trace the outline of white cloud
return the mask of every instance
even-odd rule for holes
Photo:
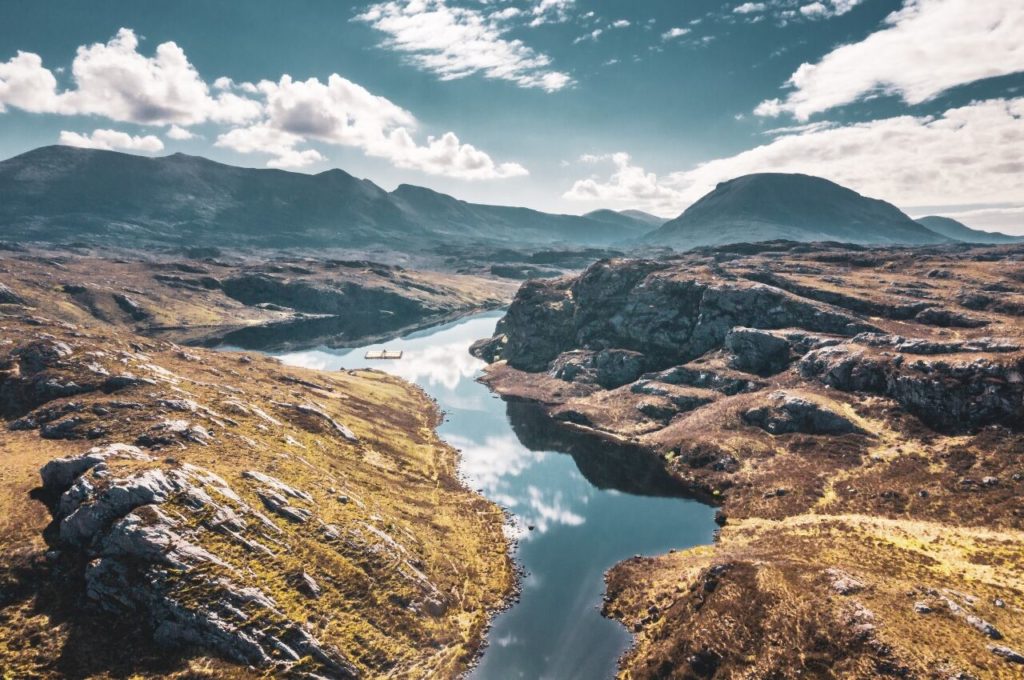
[[[161,140],[153,135],[133,136],[121,131],[109,129],[95,129],[91,135],[78,133],[64,130],[60,132],[59,143],[65,145],[86,148],[108,150],[128,150],[155,153],[163,150],[164,146]]]
[[[535,27],[547,23],[562,23],[568,20],[570,11],[575,4],[575,0],[538,0],[532,9],[533,19],[529,25]]]
[[[838,47],[815,64],[806,63],[800,66],[786,84],[794,89],[785,99],[764,102],[754,111],[761,115],[777,115],[786,111],[802,121],[812,115],[881,92],[900,95],[909,105],[922,103],[956,86],[982,79],[1024,71],[1024,3],[1004,0],[908,0],[903,8],[887,17],[885,27],[859,42]],[[847,11],[857,3],[853,0],[832,2],[835,13]]]
[[[621,19],[612,22],[611,27],[614,28],[625,28],[630,26],[631,22],[629,20]]]
[[[166,134],[167,137],[173,140],[182,141],[192,139],[196,136],[188,130],[177,125],[171,125]]]
[[[158,45],[152,58],[138,53],[138,38],[131,29],[122,28],[111,41],[79,47],[71,69],[75,88],[60,92],[55,75],[43,66],[40,56],[22,51],[0,66],[0,113],[9,105],[31,112],[70,115],[90,115],[139,124],[166,126],[168,139],[185,140],[194,137],[187,127],[205,122],[232,127],[218,136],[215,145],[242,153],[270,154],[269,167],[300,168],[326,160],[318,150],[306,147],[310,140],[358,148],[368,155],[383,158],[398,167],[463,179],[487,179],[513,177],[529,174],[517,163],[496,163],[485,152],[463,142],[451,131],[418,145],[410,131],[419,125],[413,115],[395,104],[334,73],[324,83],[314,78],[299,82],[284,74],[277,82],[238,83],[227,77],[216,78],[211,89],[173,41]],[[164,148],[157,136],[134,137],[110,130],[98,130],[91,136],[70,132],[62,133],[61,139],[72,145],[152,151]],[[556,77],[555,73],[542,73],[536,78]]]
[[[674,27],[661,34],[662,40],[671,40],[685,35],[691,32],[691,29],[678,27]]]
[[[52,72],[42,66],[41,56],[35,54],[18,51],[15,57],[6,62],[0,63],[0,112],[5,111],[8,105],[33,113],[53,112],[57,109],[58,101],[56,90],[57,82]]]
[[[654,173],[650,173],[632,163],[631,157],[626,153],[621,152],[612,154],[600,155],[587,154],[580,157],[581,162],[591,164],[610,162],[615,169],[606,181],[593,177],[576,181],[563,197],[572,200],[604,205],[613,204],[628,207],[646,207],[653,210],[675,210],[684,200],[682,193],[662,180]]]
[[[595,41],[604,33],[603,29],[598,28],[573,40],[573,44],[578,44],[584,41],[588,40]]]
[[[265,101],[265,118],[253,125],[234,129],[218,137],[216,145],[244,153],[267,153],[273,155],[272,167],[302,167],[324,159],[313,149],[300,150],[296,148],[310,140],[358,148],[368,155],[386,159],[396,166],[432,174],[471,180],[515,177],[528,174],[525,168],[515,163],[496,163],[485,153],[468,144],[461,143],[455,133],[447,132],[437,138],[428,137],[426,145],[416,144],[409,130],[417,125],[415,117],[386,98],[374,95],[361,86],[333,73],[325,83],[315,78],[297,81],[286,75],[277,82],[261,81],[257,86]]]
[[[829,10],[822,2],[814,2],[809,4],[801,6],[799,9],[800,13],[811,18],[824,16],[828,14]]]
[[[488,15],[476,9],[448,6],[444,0],[397,0],[375,4],[355,18],[390,36],[382,43],[386,48],[407,54],[412,63],[422,69],[436,74],[443,80],[453,80],[479,73],[488,78],[510,81],[523,88],[538,88],[552,93],[573,84],[569,74],[551,69],[551,58],[534,50],[519,40],[504,37],[509,29],[497,14]],[[570,3],[560,0],[543,0],[533,10],[534,21],[545,22]]]
[[[798,172],[825,177],[865,194],[901,205],[963,205],[981,203],[1019,203],[1023,200],[1020,177],[1024,175],[1024,98],[989,100],[951,109],[935,117],[902,116],[849,125],[822,124],[785,130],[770,142],[733,156],[707,161],[691,169],[659,177],[632,164],[627,154],[614,154],[615,171],[606,181],[593,178],[577,181],[564,197],[577,200],[634,205],[674,215],[722,181],[754,172]]]
[[[766,9],[766,5],[764,3],[756,2],[746,2],[735,7],[732,11],[739,14],[746,14],[762,12]]]
[[[79,47],[71,68],[75,88],[59,92],[54,74],[44,67],[38,55],[22,52],[7,62],[0,65],[0,108],[12,106],[36,113],[53,113],[67,115],[95,115],[121,122],[154,125],[189,125],[210,121],[229,123],[241,123],[259,116],[260,103],[231,93],[223,93],[214,97],[180,48],[173,41],[158,45],[152,58],[138,53],[138,38],[131,29],[123,28],[110,41]]]

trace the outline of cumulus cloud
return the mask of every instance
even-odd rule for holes
[[[907,0],[903,8],[889,15],[883,28],[861,41],[836,48],[815,64],[803,63],[786,83],[793,90],[785,98],[762,102],[754,113],[770,116],[788,113],[803,121],[812,115],[880,92],[898,95],[909,104],[923,103],[956,86],[987,78],[1024,71],[1024,3],[1001,0]],[[857,4],[854,0],[840,0],[830,4],[831,10],[820,2],[805,6],[800,10],[811,15],[830,12],[843,13]]]
[[[472,180],[514,177],[528,174],[525,168],[515,163],[495,163],[488,154],[460,141],[454,133],[448,132],[437,138],[429,136],[425,145],[417,144],[409,130],[418,124],[413,115],[387,99],[373,94],[361,86],[333,73],[325,83],[315,78],[297,81],[286,75],[277,82],[261,81],[256,87],[265,99],[265,117],[255,124],[231,130],[219,136],[216,145],[244,153],[267,153],[274,156],[270,166],[298,168],[323,160],[316,150],[297,148],[311,140],[361,149],[367,155],[386,159],[396,166],[432,174]]]
[[[11,106],[35,113],[53,113],[67,115],[95,115],[121,122],[158,125],[175,124],[186,126],[206,122],[241,123],[259,116],[260,103],[231,93],[222,93],[214,97],[180,48],[173,41],[158,45],[152,58],[138,53],[139,39],[131,29],[123,28],[110,41],[79,47],[71,68],[74,88],[58,92],[57,79],[36,54],[21,52],[0,67],[0,108]]]
[[[746,2],[735,7],[732,11],[739,14],[746,14],[762,12],[766,9],[766,5],[764,3],[756,2]]]
[[[692,31],[688,28],[674,27],[664,32],[661,35],[662,40],[667,41],[686,35]]]
[[[597,155],[588,154],[581,157],[580,161],[588,164],[611,163],[614,172],[605,180],[593,177],[576,181],[563,197],[567,199],[605,205],[612,204],[632,207],[643,206],[653,210],[674,209],[684,202],[684,198],[679,189],[633,163],[629,154],[621,152],[611,154]]]
[[[215,145],[242,153],[269,154],[268,167],[299,168],[326,160],[321,152],[308,146],[313,141],[358,148],[371,156],[383,158],[398,167],[463,179],[492,179],[527,175],[527,170],[517,163],[497,163],[487,154],[448,131],[419,145],[411,134],[419,125],[412,113],[335,73],[325,83],[315,78],[299,81],[285,75],[276,81],[237,82],[227,77],[218,77],[210,88],[174,42],[164,42],[150,58],[138,52],[139,40],[132,30],[123,27],[111,41],[79,47],[70,71],[75,87],[60,92],[55,74],[43,66],[40,56],[22,51],[0,66],[0,112],[11,106],[35,113],[97,116],[117,121],[167,127],[166,138],[179,141],[195,137],[187,127],[206,122],[231,128],[218,135]],[[71,132],[62,133],[61,142],[82,146],[128,149],[151,152],[164,148],[157,136],[135,137],[111,130],[98,130],[90,136]]]
[[[607,180],[589,178],[575,183],[565,197],[571,199],[643,207],[675,215],[720,182],[753,172],[798,172],[825,177],[865,194],[905,206],[1021,202],[1020,178],[1024,172],[1024,98],[985,100],[949,110],[938,116],[901,116],[848,125],[817,125],[783,131],[768,143],[729,157],[716,159],[660,178],[632,164],[627,154],[614,154],[615,171]]]
[[[569,19],[569,13],[571,9],[575,4],[575,0],[537,0],[532,9],[533,18],[529,25],[535,27],[547,23],[563,23]]]
[[[504,20],[508,17],[499,12],[489,14],[474,8],[448,6],[445,0],[398,0],[374,4],[355,18],[388,35],[382,46],[408,55],[409,60],[420,69],[436,74],[443,80],[453,80],[479,73],[487,78],[505,80],[524,88],[536,88],[551,92],[565,88],[574,82],[568,74],[553,69],[551,58],[530,48],[520,40],[505,37],[509,29]],[[533,8],[533,22],[546,23],[573,3],[563,0],[543,0]]]
[[[90,134],[82,134],[65,130],[60,132],[59,141],[62,144],[75,147],[108,150],[124,150],[139,151],[147,153],[155,153],[163,150],[164,146],[161,140],[154,135],[134,136],[124,132],[110,129],[96,129]]]
[[[180,141],[192,139],[196,136],[188,130],[177,125],[171,125],[166,134],[167,137],[173,140]]]

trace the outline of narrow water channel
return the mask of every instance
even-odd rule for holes
[[[476,380],[485,364],[467,353],[472,341],[490,336],[502,312],[491,312],[417,332],[390,342],[348,349],[292,352],[277,355],[288,364],[327,370],[368,367],[385,370],[419,385],[435,398],[447,415],[439,435],[462,452],[461,469],[469,485],[510,511],[516,520],[513,531],[519,542],[516,557],[525,570],[520,601],[495,619],[482,660],[470,677],[476,680],[544,679],[557,680],[609,678],[615,674],[616,661],[632,640],[623,626],[600,615],[604,571],[633,554],[656,554],[712,541],[714,510],[695,501],[671,496],[672,486],[657,469],[636,464],[638,457],[608,452],[576,443],[562,443],[525,405],[504,403]],[[369,349],[402,350],[402,360],[364,360]]]

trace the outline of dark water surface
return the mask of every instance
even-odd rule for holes
[[[521,600],[495,619],[481,663],[470,677],[479,680],[607,678],[614,675],[617,657],[630,645],[630,634],[619,624],[600,616],[604,572],[615,563],[636,554],[651,554],[712,542],[714,510],[695,501],[670,496],[673,487],[656,466],[637,464],[641,459],[627,451],[612,452],[561,438],[526,404],[506,404],[475,380],[485,364],[467,353],[471,342],[491,335],[501,312],[491,312],[421,331],[393,341],[350,349],[293,352],[277,355],[288,364],[323,369],[374,367],[416,383],[437,399],[448,416],[438,433],[462,453],[461,469],[469,485],[510,511],[517,522],[508,530],[520,541],[516,557],[526,570]],[[378,361],[363,359],[367,349],[403,350],[402,360]]]

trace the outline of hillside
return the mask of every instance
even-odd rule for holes
[[[528,244],[563,243],[602,246],[638,235],[648,227],[637,221],[634,234],[619,225],[577,216],[549,214],[523,208],[471,204],[428,189],[405,185],[389,193],[372,182],[336,169],[313,175],[276,170],[241,168],[182,154],[153,158],[106,151],[50,145],[0,162],[0,224],[7,239],[37,241],[86,240],[121,244],[184,243],[191,245],[248,245],[264,247],[359,247],[377,245],[407,252],[456,244]]]
[[[958,221],[947,217],[937,216],[927,216],[915,220],[920,224],[939,235],[962,242],[984,244],[1005,244],[1022,242],[1024,238],[996,232],[989,232],[981,230],[973,229]]]
[[[834,241],[864,244],[933,244],[947,240],[920,225],[892,204],[866,197],[825,179],[799,174],[759,173],[740,177],[720,184],[677,217],[642,238],[647,243],[685,249],[711,245],[784,239],[796,241]]]

